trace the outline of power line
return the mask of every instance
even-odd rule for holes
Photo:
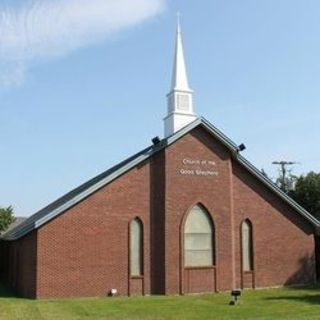
[[[293,165],[298,164],[298,162],[292,161],[285,161],[281,160],[283,161],[276,161],[272,162],[273,165],[277,165],[280,167],[279,171],[280,175],[277,181],[278,186],[284,191],[287,192],[292,188],[290,178],[288,177],[288,173],[289,175],[291,171],[288,167]]]

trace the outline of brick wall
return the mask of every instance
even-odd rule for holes
[[[3,242],[1,248],[3,253],[2,256],[5,260],[3,266],[3,281],[12,288],[15,292],[21,296],[29,298],[36,298],[36,269],[37,247],[37,231],[34,231],[17,241],[11,242]]]
[[[231,233],[231,223],[230,214],[231,204],[230,183],[229,152],[203,129],[197,129],[178,141],[166,150],[166,273],[166,292],[170,294],[183,293],[188,286],[184,282],[184,274],[182,242],[183,222],[189,210],[198,203],[202,204],[208,211],[214,223],[215,231],[215,237],[217,276],[217,282],[214,286],[214,278],[212,282],[212,292],[216,285],[218,290],[229,289],[232,285],[232,245],[230,237]],[[209,177],[185,174],[181,174],[181,169],[188,170],[198,169],[217,170],[218,175]],[[208,291],[207,283],[207,276],[203,278],[204,270],[193,270],[192,275],[192,282],[204,282],[203,291]],[[213,167],[206,165],[184,165],[184,159],[195,160],[213,161],[217,164]],[[213,276],[213,271],[208,273]]]
[[[150,169],[149,164],[145,163],[134,169],[109,185],[103,188],[52,221],[39,229],[38,242],[38,256],[37,297],[44,297],[106,296],[112,288],[116,288],[121,295],[127,295],[130,291],[130,282],[136,295],[138,286],[137,281],[129,281],[128,270],[128,246],[129,222],[137,216],[143,221],[144,233],[144,293],[150,293],[150,269],[149,265],[150,245],[149,227],[150,223],[149,215],[150,209],[149,178]]]
[[[238,164],[233,163],[234,181],[235,225],[237,278],[237,286],[241,286],[241,279],[242,275],[241,268],[240,227],[241,223],[244,219],[248,219],[252,222],[253,230],[254,262],[255,275],[254,280],[256,287],[265,287],[279,285],[287,285],[299,283],[313,283],[315,280],[315,266],[313,228],[307,222],[284,202],[268,189],[251,176]]]
[[[115,287],[121,295],[158,293],[167,294],[228,290],[237,287],[262,287],[313,282],[315,278],[313,230],[309,224],[280,199],[231,159],[231,153],[203,129],[197,128],[172,145],[93,194],[28,236],[10,244],[10,256],[19,257],[22,266],[18,273],[14,260],[10,262],[11,277],[15,279],[17,290],[26,296],[49,297],[105,296]],[[215,230],[215,265],[208,268],[184,268],[183,258],[183,232],[184,222],[190,209],[200,203],[210,214]],[[142,220],[144,231],[144,275],[140,278],[130,278],[128,268],[129,223],[137,216]],[[241,268],[240,224],[245,219],[250,219],[253,227],[254,257],[254,271],[243,275]],[[217,176],[205,176],[189,173],[198,169],[218,172]],[[183,159],[211,161],[200,164],[185,164]]]
[[[165,285],[165,246],[166,242],[165,229],[165,175],[165,152],[163,151],[153,157],[150,162],[150,236],[151,234],[150,243],[151,250],[150,255],[150,278],[151,292],[154,294],[166,294]]]

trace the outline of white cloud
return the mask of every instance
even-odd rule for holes
[[[164,7],[165,0],[26,0],[12,8],[12,0],[4,1],[0,6],[0,86],[6,86],[17,85],[24,81],[26,72],[31,65],[37,62],[67,55],[77,49],[97,42],[118,31],[138,24],[160,13]]]

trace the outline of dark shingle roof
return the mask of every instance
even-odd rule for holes
[[[27,219],[27,217],[15,217],[15,218],[14,222],[12,222],[6,231],[7,232],[11,230],[19,225]]]
[[[88,190],[107,177],[111,176],[114,173],[121,168],[125,167],[129,163],[133,161],[141,156],[146,154],[152,148],[150,147],[147,148],[128,158],[109,169],[86,182],[59,198],[31,216],[23,221],[18,225],[14,226],[6,231],[2,236],[3,239],[13,240],[20,237],[34,229],[37,228],[37,222],[44,218],[49,214],[60,208],[67,203],[71,201],[81,194]]]
[[[16,240],[33,230],[38,228],[94,192],[144,161],[157,152],[170,145],[198,126],[202,126],[210,133],[222,143],[232,152],[234,159],[238,162],[270,189],[291,206],[295,210],[313,225],[318,228],[320,227],[320,222],[277,187],[271,180],[266,177],[246,159],[240,155],[238,146],[231,140],[204,118],[198,118],[193,122],[166,139],[161,140],[159,144],[150,146],[121,162],[113,167],[90,180],[71,191],[39,211],[15,227],[9,230],[2,235],[3,240]]]

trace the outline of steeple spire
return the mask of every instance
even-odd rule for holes
[[[190,90],[188,82],[187,74],[184,56],[182,40],[180,21],[180,14],[178,11],[177,16],[177,24],[176,43],[174,61],[172,77],[171,90],[179,90],[177,89],[186,90]]]
[[[182,37],[180,22],[180,15],[178,12],[177,17],[177,26],[175,50],[173,69],[171,87],[171,92],[167,95],[168,103],[168,115],[164,118],[165,134],[165,138],[173,134],[180,129],[196,119],[196,116],[193,112],[193,92],[190,88],[188,81],[186,66],[184,56]]]

